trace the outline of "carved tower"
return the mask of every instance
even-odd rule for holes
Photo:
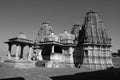
[[[44,38],[54,32],[50,24],[45,21],[46,22],[43,22],[41,26],[39,31],[35,40],[37,42],[42,42],[46,39]]]
[[[86,13],[86,16],[84,22],[80,31],[79,30],[78,44],[83,46],[84,53],[82,54],[84,54],[83,65],[87,66],[92,69],[105,69],[111,66],[112,66],[111,48],[111,38],[109,38],[104,27],[102,20],[101,20],[99,15],[97,13],[93,11],[90,11]]]

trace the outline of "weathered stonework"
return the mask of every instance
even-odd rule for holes
[[[99,70],[101,69],[105,69],[114,65],[112,64],[111,47],[111,38],[109,38],[107,34],[101,19],[100,18],[100,17],[96,12],[90,11],[86,13],[86,16],[84,22],[82,26],[78,24],[73,25],[73,28],[71,29],[71,33],[68,33],[65,29],[64,33],[60,34],[55,34],[50,24],[46,22],[42,23],[42,24],[35,40],[35,41],[28,40],[24,34],[21,34],[16,38],[9,39],[9,41],[4,43],[6,43],[9,45],[8,52],[8,59],[11,60],[11,48],[13,44],[15,44],[17,48],[16,47],[16,52],[14,62],[16,62],[15,67],[19,67],[21,64],[21,68],[24,67],[28,67],[29,65],[29,61],[31,62],[30,66],[33,67],[35,67],[34,63],[37,61],[40,61],[37,63],[41,63],[41,65],[43,65],[45,61],[45,67],[51,68],[56,67],[54,68],[64,67],[68,66],[73,68],[74,67],[80,68],[82,66],[86,66],[90,69],[95,69]],[[23,59],[23,49],[25,46],[29,46],[29,52],[27,60],[28,62],[25,63]],[[20,49],[21,46],[21,50],[20,53],[18,53]]]
[[[104,69],[112,66],[112,62],[111,49],[111,40],[108,36],[101,20],[99,15],[96,12],[90,11],[86,13],[86,16],[84,22],[80,31],[79,34],[78,44],[81,44],[83,46],[84,56],[83,65],[85,65],[92,69],[94,68],[99,69]]]

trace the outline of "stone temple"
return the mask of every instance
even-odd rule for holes
[[[10,39],[6,42],[4,42],[8,44],[8,59],[5,60],[5,62],[10,62],[14,63],[15,66],[13,67],[27,66],[32,67],[36,67],[35,64],[36,62],[43,63],[44,61],[45,67],[50,68],[68,67],[75,68],[80,68],[81,66],[85,66],[91,69],[97,69],[97,70],[109,68],[109,67],[113,66],[112,62],[112,58],[111,53],[112,53],[111,48],[111,39],[107,34],[102,21],[100,17],[97,13],[93,11],[88,11],[90,12],[87,12],[85,17],[84,22],[82,25],[78,24],[73,25],[73,26],[70,33],[69,32],[65,30],[64,32],[60,34],[56,34],[51,25],[45,21],[42,24],[35,40],[34,41],[27,39],[27,37],[22,33],[20,33],[17,37]],[[27,55],[27,58],[23,58],[24,51],[23,51],[25,46],[27,46],[29,47],[29,51]],[[16,52],[14,56],[11,55],[11,49],[13,45],[16,45]]]

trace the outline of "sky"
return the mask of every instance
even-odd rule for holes
[[[5,41],[8,41],[8,39],[15,37],[21,32],[22,32],[26,35],[28,39],[34,40],[36,37],[42,23],[43,22],[46,20],[49,22],[56,33],[57,34],[63,33],[64,30],[66,30],[70,31],[73,25],[77,23],[81,24],[82,26],[84,19],[84,18],[87,12],[91,9],[94,11],[95,11],[100,15],[104,25],[110,38],[112,38],[112,48],[113,52],[116,52],[118,48],[119,50],[120,48],[120,23],[120,0],[0,0],[0,56],[6,56],[8,47],[7,44],[4,44]]]

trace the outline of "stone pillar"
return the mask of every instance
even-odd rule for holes
[[[98,53],[100,58],[99,62],[100,60],[100,68],[103,69],[104,69],[103,63],[103,59],[102,55],[101,46],[99,46],[99,53]]]
[[[20,58],[21,60],[23,58],[23,54],[24,46],[21,46]]]
[[[93,51],[94,53],[94,49],[95,48],[91,47],[91,58],[90,56],[91,60],[90,58],[91,62],[91,67],[93,70],[95,65],[94,64],[94,55]]]
[[[8,55],[7,53],[8,59],[11,59],[11,52],[12,44],[8,44]]]
[[[101,59],[101,48],[102,47],[98,46],[97,47],[98,59],[99,65],[99,69],[102,69],[102,67],[101,64],[102,66]]]
[[[54,53],[54,44],[52,47],[52,53]]]
[[[106,62],[106,57],[107,59],[106,54],[106,49],[107,48],[103,47],[103,55],[104,63],[105,69],[107,67]]]
[[[83,61],[83,65],[86,66],[87,66],[88,62],[88,47],[84,47],[84,51],[83,55],[84,53]]]
[[[62,49],[62,54],[64,54],[64,49]]]
[[[39,55],[38,58],[39,60],[43,60],[42,57],[41,52],[42,54],[42,49],[40,49],[38,55]]]
[[[71,63],[75,62],[73,60],[73,54],[74,48],[70,47],[69,49],[70,59]]]
[[[98,70],[101,69],[100,59],[99,54],[98,50],[99,52],[99,50],[97,46],[95,46],[95,51],[97,62],[97,68]]]
[[[74,66],[73,62],[74,64],[73,55],[74,48],[70,47],[69,48],[70,59],[71,67],[75,67]]]
[[[65,55],[65,50],[63,48],[62,50],[62,61],[65,62],[65,56],[64,53]]]
[[[102,58],[102,66],[104,70],[106,68],[105,61],[104,50],[103,46],[102,48],[101,46],[101,50]]]
[[[92,59],[93,57],[93,49],[90,45],[88,48],[88,59],[89,63],[88,64],[90,69],[94,68],[93,67]]]
[[[19,53],[20,45],[17,45],[16,48],[15,60],[16,61],[20,60],[19,59]]]
[[[107,46],[105,49],[106,51],[105,55],[106,59],[105,62],[107,67],[109,67],[109,54]]]
[[[110,62],[110,67],[113,66],[114,66],[112,60],[112,51],[110,47],[108,48],[109,52]]]
[[[108,58],[106,55],[106,48],[104,46],[103,49],[104,53],[103,51],[104,55],[104,62],[105,70],[108,66],[106,63],[106,58]]]
[[[97,58],[98,56],[96,52],[96,46],[94,46],[93,49],[94,61],[94,65],[95,69],[98,69],[98,59]]]
[[[28,60],[31,60],[32,51],[33,47],[31,45],[29,49]]]

